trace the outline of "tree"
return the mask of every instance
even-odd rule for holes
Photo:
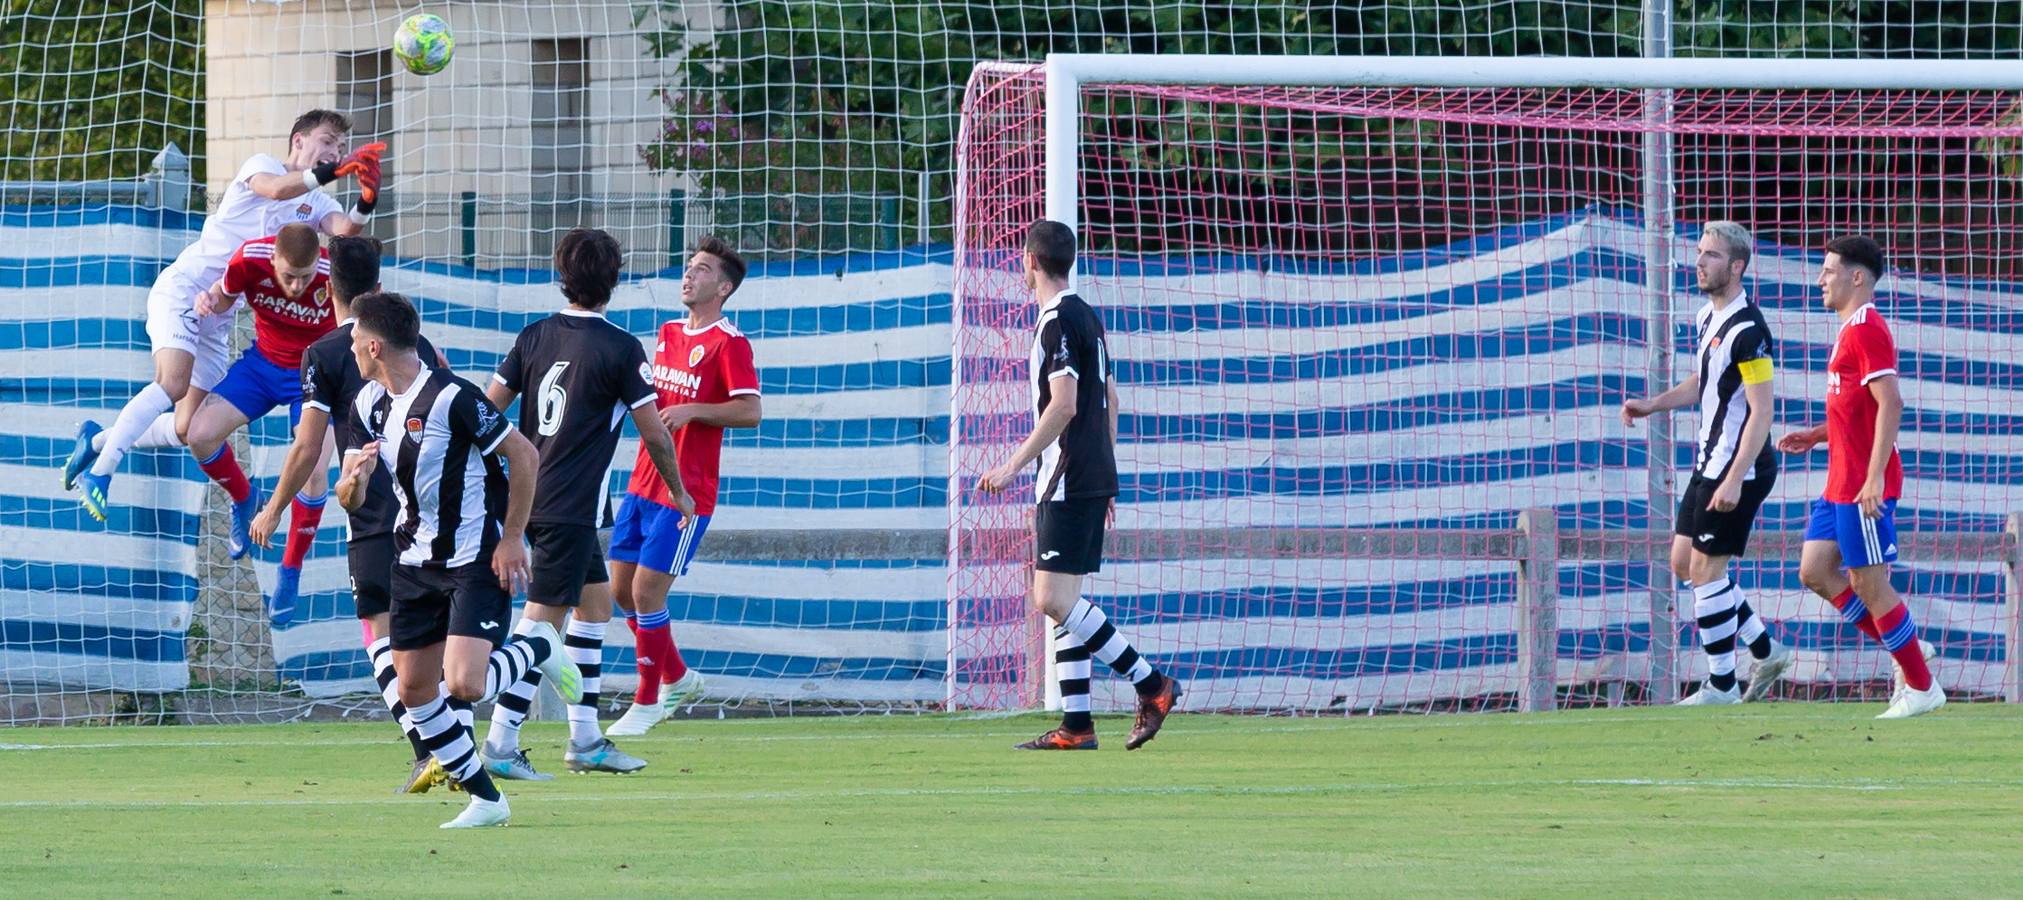
[[[204,78],[202,48],[202,0],[8,0],[0,24],[0,71],[12,72],[0,82],[0,181],[126,179],[146,174],[156,152],[173,141],[191,157],[194,181],[203,183]]]

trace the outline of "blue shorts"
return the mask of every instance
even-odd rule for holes
[[[281,367],[270,360],[259,351],[257,345],[251,345],[230,368],[221,381],[212,388],[212,393],[224,399],[246,416],[249,422],[257,421],[278,406],[288,405],[290,426],[299,423],[302,395],[302,379],[299,372]]]
[[[1898,501],[1892,499],[1883,501],[1878,518],[1868,518],[1863,515],[1860,505],[1833,503],[1821,498],[1813,501],[1804,541],[1828,540],[1836,542],[1840,550],[1843,566],[1852,569],[1893,562],[1898,559],[1897,540],[1893,516]]]
[[[684,522],[680,511],[628,492],[619,508],[609,548],[609,560],[630,563],[679,577],[686,574],[710,521],[711,516],[695,516],[691,522]]]

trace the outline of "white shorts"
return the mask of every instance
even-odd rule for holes
[[[229,366],[230,337],[234,320],[230,313],[199,317],[194,310],[195,299],[203,290],[175,272],[163,272],[149,293],[146,325],[153,353],[175,348],[189,353],[195,358],[190,383],[196,389],[210,391],[222,380]]]

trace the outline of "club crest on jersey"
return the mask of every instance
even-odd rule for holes
[[[705,355],[706,349],[701,346],[696,346],[691,349],[687,364],[689,368],[693,369],[699,364]]]
[[[419,444],[422,440],[424,428],[424,421],[418,417],[408,417],[405,423],[406,432],[409,439]]]
[[[296,212],[299,216],[306,217],[312,213],[314,207],[309,203],[304,202],[297,207]]]

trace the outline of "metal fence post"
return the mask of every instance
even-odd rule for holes
[[[681,265],[686,245],[686,204],[685,191],[679,188],[672,188],[668,194],[667,257],[667,268],[673,268]]]

